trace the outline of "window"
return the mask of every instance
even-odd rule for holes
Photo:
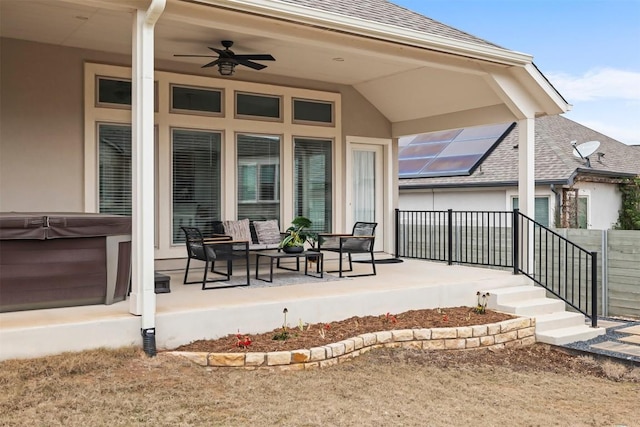
[[[213,220],[220,220],[221,178],[220,154],[221,140],[221,134],[217,132],[172,129],[172,163],[173,243],[184,242],[184,234],[180,226],[196,226],[206,235],[213,234]]]
[[[333,103],[298,99],[293,99],[293,122],[309,122],[321,124],[333,124]]]
[[[280,137],[274,136],[239,134],[237,140],[238,200],[237,213],[238,219],[248,218],[252,220],[279,219],[280,215]]]
[[[110,104],[118,106],[130,106],[132,102],[132,86],[130,80],[101,77],[97,77],[97,103],[102,105],[106,104]]]
[[[550,227],[549,220],[549,197],[535,197],[534,220],[542,225],[546,227]],[[513,197],[512,201],[512,205],[513,209],[517,209],[519,206],[519,202],[518,197]]]
[[[215,115],[221,115],[223,111],[222,108],[222,90],[171,85],[171,112],[184,112],[192,114],[196,112]]]
[[[105,124],[98,124],[99,158],[99,212],[104,213],[123,215],[131,215],[131,125]]]
[[[296,138],[294,142],[294,202],[295,216],[305,216],[313,222],[312,229],[317,232],[332,232],[332,140],[321,140]]]
[[[236,92],[236,116],[243,118],[250,118],[254,119],[258,118],[267,119],[281,119],[281,98],[277,96],[261,95]]]

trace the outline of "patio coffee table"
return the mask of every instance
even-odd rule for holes
[[[306,251],[295,253],[277,252],[256,252],[256,279],[268,282],[273,282],[273,268],[274,260],[277,260],[277,268],[292,271],[300,271],[300,258],[304,259],[305,266],[304,271],[305,275],[313,277],[323,278],[323,254],[315,251]],[[269,279],[263,279],[259,277],[259,273],[260,259],[264,257],[270,259],[269,266]],[[291,259],[296,258],[296,269],[281,266],[279,262],[283,259]],[[317,259],[315,274],[311,274],[308,270],[308,259]]]

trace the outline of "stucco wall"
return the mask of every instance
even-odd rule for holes
[[[399,209],[404,210],[491,210],[502,211],[511,209],[511,197],[517,197],[517,188],[510,187],[497,189],[476,188],[439,190],[422,189],[418,190],[401,190],[399,198]],[[611,229],[618,219],[618,211],[621,206],[621,195],[618,189],[617,185],[587,182],[578,182],[573,186],[579,190],[579,195],[588,197],[588,205],[587,220],[589,229]],[[549,186],[536,186],[535,193],[536,197],[549,197],[549,224],[554,225],[556,199]]]
[[[474,189],[472,190],[404,190],[400,191],[399,202],[399,209],[404,210],[445,210],[449,209],[458,210],[466,210],[485,211],[489,210],[502,211],[506,209],[505,203],[505,189]]]
[[[83,148],[83,62],[88,61],[124,65],[130,65],[130,56],[112,54],[2,38],[0,46],[2,57],[0,72],[1,107],[0,118],[0,211],[82,211],[84,207]],[[342,93],[343,138],[348,135],[389,138],[391,134],[390,124],[379,111],[351,87],[279,77],[260,73],[239,73],[234,78],[252,77],[252,81]],[[190,65],[159,61],[157,69],[197,74],[200,70]]]
[[[574,185],[580,190],[580,196],[584,195],[588,197],[588,205],[587,220],[589,229],[599,229],[603,230],[610,229],[617,222],[619,211],[622,201],[621,194],[617,186],[618,185],[587,182],[579,182]]]

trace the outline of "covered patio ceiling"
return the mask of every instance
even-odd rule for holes
[[[163,68],[177,62],[193,65],[193,73],[220,77],[215,67],[202,69],[208,58],[174,58],[174,54],[210,54],[209,46],[220,48],[220,40],[233,40],[235,53],[271,53],[277,61],[265,63],[269,67],[259,72],[239,67],[232,78],[242,80],[262,80],[270,75],[352,86],[374,105],[392,124],[394,136],[465,126],[520,119],[528,115],[558,114],[566,110],[564,101],[531,63],[530,56],[487,45],[472,44],[367,21],[279,2],[262,2],[243,0],[167,0],[166,8],[155,28],[156,67]],[[63,46],[131,55],[132,15],[136,7],[144,9],[150,0],[121,0],[117,2],[97,0],[0,0],[0,36]]]

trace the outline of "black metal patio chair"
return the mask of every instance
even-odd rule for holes
[[[249,246],[249,242],[232,240],[227,236],[205,238],[201,232],[197,227],[181,227],[185,234],[185,240],[187,251],[187,264],[184,279],[184,284],[191,284],[202,283],[202,290],[216,289],[250,285]],[[230,282],[233,271],[232,264],[234,260],[244,259],[246,266],[246,283],[238,284],[207,287],[207,283],[222,282]],[[194,259],[205,262],[204,275],[202,281],[188,281],[190,262]],[[215,261],[226,261],[226,271],[215,271]],[[224,277],[213,279],[208,279],[208,274],[210,272]],[[212,265],[209,271],[209,263]]]
[[[339,270],[328,272],[338,272],[340,277],[352,277],[376,275],[376,269],[373,251],[374,247],[376,222],[356,222],[353,227],[352,234],[332,234],[322,233],[318,235],[318,246],[317,250],[333,252],[339,254]],[[349,272],[353,271],[352,262],[352,254],[369,254],[371,261],[373,271],[372,273],[344,276],[343,272]],[[349,266],[349,270],[343,270],[343,259],[346,254],[348,256]]]

